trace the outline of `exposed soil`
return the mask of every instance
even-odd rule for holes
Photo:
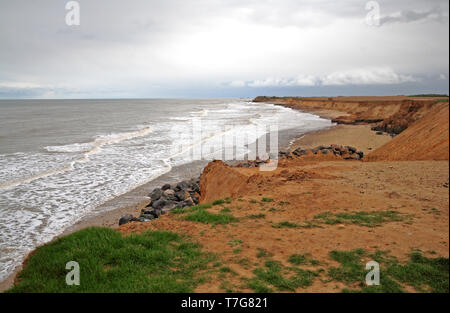
[[[419,249],[426,253],[432,251],[438,255],[448,257],[449,245],[449,204],[448,189],[442,186],[448,178],[448,161],[405,162],[305,161],[300,158],[293,160],[283,160],[275,172],[259,172],[257,168],[230,168],[219,161],[210,166],[209,184],[215,188],[205,187],[206,199],[222,198],[227,191],[234,196],[232,203],[214,207],[209,211],[218,213],[225,206],[241,221],[232,224],[214,226],[181,220],[179,216],[167,215],[150,223],[130,223],[119,228],[123,233],[140,232],[148,230],[163,229],[189,235],[202,244],[205,250],[218,254],[222,262],[238,274],[229,275],[224,279],[213,279],[200,286],[198,292],[223,292],[222,285],[225,281],[238,291],[251,291],[242,284],[242,277],[250,278],[254,269],[262,266],[262,260],[257,257],[259,247],[273,254],[272,258],[286,265],[290,255],[308,253],[322,263],[334,264],[329,258],[329,251],[363,248],[369,251],[386,250],[401,260],[405,260],[412,249]],[[385,223],[377,227],[368,227],[356,225],[323,225],[319,228],[273,228],[277,223],[285,221],[301,224],[313,219],[319,213],[328,212],[377,211],[394,210],[405,216],[405,220]],[[335,281],[327,282],[315,280],[314,284],[305,289],[298,288],[297,292],[338,292],[345,286]],[[234,187],[220,183],[223,177],[228,176],[232,171],[244,180],[236,195]],[[265,213],[265,218],[253,219],[247,216]],[[231,240],[242,240],[238,246],[230,245]],[[273,202],[262,202],[262,197],[273,198]],[[239,253],[233,253],[237,246],[242,249]],[[214,197],[216,190],[220,196]],[[242,259],[248,260],[242,265]],[[269,211],[272,207],[277,210]]]

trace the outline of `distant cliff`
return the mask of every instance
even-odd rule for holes
[[[432,109],[436,107],[448,106],[448,97],[418,97],[394,96],[392,97],[311,97],[307,98],[291,97],[258,97],[253,100],[255,102],[267,102],[307,111],[322,110],[332,110],[344,113],[343,115],[333,119],[333,121],[341,124],[351,124],[374,123],[373,129],[383,131],[394,134],[399,134],[410,125],[424,116]]]

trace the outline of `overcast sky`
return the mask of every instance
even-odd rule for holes
[[[92,98],[141,97],[250,97],[258,95],[392,95],[430,92],[448,93],[449,75],[449,0],[397,0],[377,1],[380,11],[379,19],[373,18],[376,11],[373,1],[366,7],[368,1],[302,0],[80,0],[80,26],[66,26],[66,0],[0,0],[0,98]]]

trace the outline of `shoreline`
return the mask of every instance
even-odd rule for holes
[[[121,217],[127,214],[131,214],[135,215],[149,203],[148,193],[155,188],[167,183],[171,184],[200,175],[203,169],[210,161],[196,161],[186,164],[174,167],[168,172],[148,182],[136,187],[125,193],[115,197],[96,207],[93,212],[79,220],[79,221],[65,229],[63,233],[54,237],[49,243],[56,239],[88,227],[106,227],[116,229],[119,227],[118,222]],[[332,125],[331,127],[317,131],[312,131],[296,136],[289,137],[289,132],[281,132],[283,139],[278,151],[289,151],[296,143],[301,138],[309,138],[309,136],[315,137],[318,132],[330,133],[337,125]],[[23,259],[22,265],[18,265],[10,275],[4,280],[0,282],[0,293],[12,287],[17,275],[22,269],[23,263],[28,257],[38,246]],[[340,116],[345,113],[329,110],[316,110],[312,111],[300,110],[296,108],[291,109],[316,115],[322,118],[331,120],[337,114]],[[127,203],[126,199],[134,198]],[[126,202],[122,205],[116,205],[121,202]]]
[[[412,164],[406,163],[398,163],[348,162],[349,166],[341,166],[341,162],[334,164],[332,159],[323,159],[330,161],[331,167],[325,167],[323,172],[328,174],[329,171],[339,171],[340,175],[333,177],[341,183],[325,182],[323,186],[314,185],[314,183],[310,186],[315,194],[322,187],[326,189],[332,185],[336,188],[342,188],[348,194],[348,188],[356,186],[362,187],[369,180],[373,180],[372,185],[382,180],[385,184],[390,182],[392,186],[388,188],[389,192],[383,193],[382,198],[393,203],[395,202],[408,201],[430,201],[425,195],[421,198],[413,199],[405,194],[401,189],[404,174],[412,175],[411,179],[416,177],[417,172],[424,173],[428,173],[434,166],[433,162],[416,163]],[[393,139],[386,133],[379,134],[379,132],[372,130],[373,123],[366,123],[353,125],[343,124],[338,124],[322,130],[309,132],[296,136],[292,134],[291,139],[284,146],[280,145],[279,151],[292,151],[300,147],[307,149],[323,145],[325,146],[333,144],[342,145],[351,145],[363,151],[365,155],[369,154]],[[68,228],[65,232],[56,238],[66,235],[89,226],[102,226],[115,229],[118,228],[118,219],[125,214],[134,214],[147,205],[150,200],[143,198],[139,201],[139,197],[144,196],[153,188],[149,186],[161,187],[165,175],[167,179],[172,179],[171,183],[178,182],[187,178],[186,173],[181,173],[178,169],[174,168],[174,170],[159,177],[153,181],[138,187],[127,193],[111,200],[113,202],[120,198],[132,197],[137,200],[135,204],[123,206],[113,210],[104,212],[100,212],[94,216],[84,219]],[[179,230],[177,222],[164,217],[156,220],[154,224],[141,223],[134,225],[125,226],[119,229],[123,233],[141,231],[149,229],[158,229],[158,225],[171,225],[182,232],[183,226]],[[293,171],[297,168],[308,171],[321,165],[313,163],[303,163],[303,161],[292,161],[286,160],[285,165],[289,164],[285,171]],[[338,115],[342,116],[342,112],[331,110],[304,110],[300,108],[290,107],[290,108],[324,117],[330,119]],[[13,285],[15,278],[21,267],[18,267],[7,279],[0,283],[0,291],[4,291]],[[377,189],[368,189],[364,188],[364,192],[354,193],[353,197],[368,197],[364,194],[369,194],[373,193],[373,201],[376,202],[381,195]],[[432,191],[441,191],[437,184],[445,175],[435,175],[436,182],[433,182]],[[285,197],[292,197],[290,190],[285,190],[289,193],[282,196],[279,193],[267,195],[281,198],[279,200],[286,201]],[[414,246],[417,242],[408,242],[407,237],[395,238],[396,241],[406,239],[405,244]],[[249,172],[256,171],[256,169],[247,169],[244,168],[235,170],[243,174]],[[426,219],[425,223],[432,223],[429,213],[421,213]],[[407,252],[404,248],[397,253],[400,258]],[[341,201],[347,201],[347,196],[343,199],[339,198],[339,193],[336,193],[336,200]],[[399,171],[396,175],[392,176],[388,173],[394,170],[394,167],[397,172],[397,166]],[[441,251],[441,241],[438,245],[433,246],[433,249]],[[422,241],[422,246],[428,248],[428,240]],[[201,172],[205,164],[198,164],[198,170]],[[195,232],[195,229],[184,229],[189,233]],[[370,178],[365,174],[368,169],[371,173]],[[261,197],[260,189],[258,186],[256,193]],[[439,162],[439,166],[445,168],[446,164]],[[415,184],[405,186],[405,188],[415,187]],[[182,169],[190,168],[190,166],[182,165]],[[342,187],[338,184],[350,184],[346,187]],[[342,233],[343,225],[337,231]],[[351,205],[359,201],[350,201]],[[373,236],[364,232],[364,236]],[[345,246],[350,244],[344,240]],[[390,242],[386,242],[386,246],[390,245]],[[313,229],[308,231],[313,232],[317,231]],[[296,200],[302,201],[304,197]],[[441,203],[436,203],[439,208]],[[323,242],[329,242],[328,238]],[[386,173],[386,168],[390,169]],[[351,174],[346,174],[347,170]],[[390,180],[385,180],[387,176]],[[415,195],[419,191],[415,190]],[[309,206],[312,202],[307,202]],[[408,213],[418,213],[412,211]],[[209,161],[203,161],[207,164]],[[393,192],[394,188],[397,192]],[[261,242],[258,238],[257,242]],[[443,199],[445,203],[445,196]],[[398,206],[402,208],[405,206]]]

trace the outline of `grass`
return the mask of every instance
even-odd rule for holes
[[[308,221],[303,224],[299,224],[287,221],[283,221],[273,225],[272,226],[272,227],[277,228],[307,228],[320,227],[320,226],[309,221]]]
[[[231,203],[231,199],[228,197],[224,199],[219,199],[212,202],[212,205],[218,205],[225,204],[225,203],[229,204]]]
[[[296,228],[300,226],[298,224],[287,221],[282,221],[284,222],[280,222],[277,224],[272,226],[272,227],[277,228]]]
[[[273,199],[272,198],[268,198],[264,197],[260,200],[263,202],[273,202]]]
[[[231,214],[221,213],[215,214],[217,213],[211,213],[209,212],[204,209],[200,209],[185,216],[184,219],[188,221],[199,222],[205,224],[210,224],[214,225],[221,224],[229,224],[229,223],[238,221],[238,219],[232,215]]]
[[[231,209],[226,207],[225,207],[219,212],[222,213],[230,213],[231,211]]]
[[[334,214],[330,212],[325,212],[317,215],[313,218],[317,222],[331,225],[340,224],[356,224],[362,226],[372,227],[379,226],[384,222],[399,221],[403,221],[405,216],[401,216],[397,211],[388,210],[390,211],[376,211],[366,212],[364,211],[348,213],[340,213]]]
[[[269,252],[265,249],[261,248],[257,248],[258,251],[257,256],[259,258],[268,257],[273,256],[273,254]]]
[[[267,216],[264,214],[254,214],[247,216],[247,218],[252,219],[259,219],[264,218]]]
[[[288,260],[291,264],[298,265],[318,265],[321,263],[320,262],[316,260],[311,258],[311,255],[307,254],[294,254],[290,256]]]
[[[255,276],[248,281],[248,287],[252,289],[256,292],[272,292],[274,288],[279,291],[294,291],[299,287],[303,288],[311,285],[314,278],[317,274],[311,271],[297,268],[291,269],[289,270],[294,273],[289,276],[285,276],[286,269],[279,262],[272,260],[266,260],[264,268],[256,268],[253,272]]]
[[[34,292],[56,293],[65,292],[192,292],[197,284],[201,282],[199,275],[201,270],[206,269],[208,264],[212,259],[211,255],[202,253],[198,244],[189,241],[175,233],[161,231],[149,232],[138,235],[132,235],[124,237],[119,233],[108,228],[93,227],[85,229],[61,238],[36,249],[34,254],[30,256],[25,267],[18,277],[19,282],[7,292],[29,293]],[[80,285],[67,285],[65,281],[66,274],[70,271],[65,269],[66,263],[73,260],[80,264]]]
[[[195,211],[207,209],[212,207],[212,204],[200,204],[186,208],[177,208],[169,212],[172,214],[182,214]]]
[[[367,293],[372,292],[394,293],[405,292],[403,284],[411,286],[419,292],[426,292],[449,293],[449,259],[440,257],[434,258],[428,258],[424,256],[418,250],[409,255],[410,259],[406,264],[400,264],[395,257],[389,256],[386,252],[378,251],[373,254],[368,254],[364,249],[357,249],[349,251],[330,251],[330,258],[340,263],[340,267],[331,267],[329,270],[329,275],[332,279],[349,284],[358,284],[360,289],[344,289],[343,292],[363,292]],[[365,269],[364,262],[370,260],[374,260],[380,263],[380,285],[376,286],[365,286],[365,275],[369,272]]]

